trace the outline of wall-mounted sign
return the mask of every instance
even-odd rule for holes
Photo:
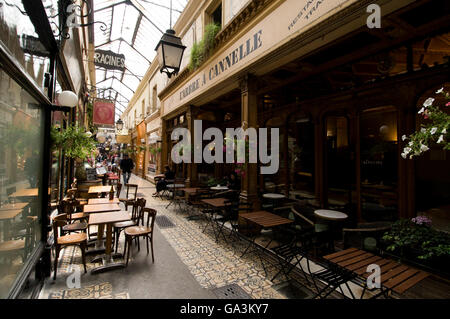
[[[94,59],[94,65],[102,67],[108,69],[113,69],[124,70],[125,68],[125,55],[123,54],[118,54],[111,51],[99,50],[95,50]]]
[[[93,119],[93,123],[99,125],[114,125],[115,113],[115,106],[114,102],[102,100],[98,100],[94,102]]]

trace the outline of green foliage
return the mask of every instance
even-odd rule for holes
[[[402,252],[406,249],[410,248],[421,251],[423,253],[417,258],[422,259],[428,259],[441,256],[450,256],[450,235],[444,232],[438,231],[426,225],[420,225],[408,219],[401,219],[394,223],[390,231],[385,233],[382,238],[388,245],[387,251],[398,251]]]
[[[191,50],[190,60],[189,67],[191,71],[197,68],[205,61],[206,61],[211,54],[214,48],[216,34],[220,31],[220,25],[212,23],[205,26],[205,32],[203,38],[198,43],[194,43]]]
[[[149,150],[153,155],[157,155],[156,154],[161,152],[161,147],[150,147]]]
[[[68,126],[67,128],[61,131],[61,130],[54,127],[51,128],[51,138],[52,144],[54,149],[60,149],[65,152],[65,156],[71,158],[84,160],[90,156],[96,148],[95,142],[92,138],[87,136],[85,131],[83,128],[75,126]]]
[[[210,177],[207,182],[207,186],[210,187],[216,186],[219,185],[225,185],[226,183],[227,182],[223,179],[217,179],[213,177]]]

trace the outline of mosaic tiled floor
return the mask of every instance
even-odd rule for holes
[[[61,290],[57,292],[53,292],[49,294],[48,299],[129,299],[129,296],[127,292],[124,292],[116,294],[112,294],[112,284],[108,282],[92,285],[77,289],[73,289]]]
[[[188,215],[179,211],[178,206],[176,209],[172,206],[166,209],[168,202],[150,196],[154,189],[143,189],[147,199],[147,206],[155,208],[160,216],[166,216],[177,226],[172,228],[165,228],[160,230],[175,250],[181,259],[189,268],[191,272],[202,287],[212,289],[235,283],[254,299],[282,299],[286,298],[271,286],[285,279],[281,276],[272,283],[268,278],[272,278],[278,270],[274,268],[267,269],[268,274],[267,278],[256,253],[250,253],[241,258],[241,254],[247,245],[244,241],[234,241],[234,248],[229,239],[227,244],[221,239],[217,244],[210,227],[202,234],[204,220],[191,220],[185,219]],[[135,178],[132,182],[144,185],[148,182]],[[266,260],[265,262],[266,267],[270,265]]]

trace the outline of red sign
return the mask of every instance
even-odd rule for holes
[[[95,101],[94,103],[93,118],[93,124],[108,125],[114,125],[115,115],[115,105],[113,102],[105,101]]]

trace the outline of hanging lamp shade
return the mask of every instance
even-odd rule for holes
[[[178,73],[180,67],[183,54],[186,47],[182,43],[180,38],[175,35],[175,30],[169,29],[164,33],[155,50],[157,51],[157,55],[161,73],[166,73],[169,78],[173,75]]]
[[[58,99],[58,101],[60,106],[75,107],[78,103],[78,97],[74,92],[70,91],[63,91],[59,94]]]

